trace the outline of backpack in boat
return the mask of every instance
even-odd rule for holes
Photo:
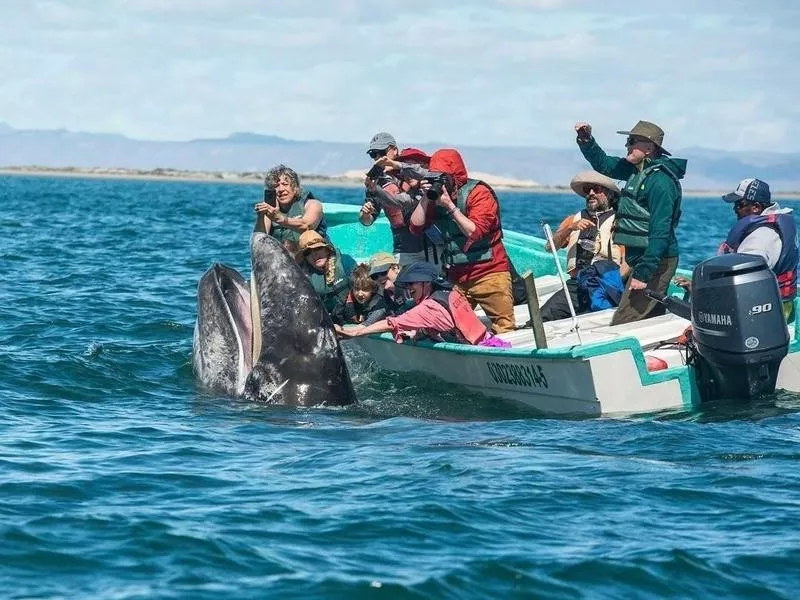
[[[620,266],[610,260],[600,260],[578,271],[575,278],[580,292],[585,293],[588,297],[590,309],[593,312],[618,306],[624,290],[624,283],[620,274]]]
[[[509,260],[511,280],[512,286],[513,302],[515,306],[518,305],[526,304],[528,299],[527,292],[524,279],[520,275],[510,260]]]

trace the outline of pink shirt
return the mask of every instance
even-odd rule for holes
[[[453,331],[455,324],[449,312],[442,306],[430,298],[426,298],[419,304],[398,316],[387,318],[387,323],[392,329],[396,342],[402,343],[404,337],[415,338],[419,330],[424,330],[419,332],[435,339],[441,340],[439,333]]]

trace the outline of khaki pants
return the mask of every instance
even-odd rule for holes
[[[514,330],[515,326],[513,297],[511,283],[511,277],[509,271],[500,273],[490,273],[477,280],[459,284],[454,286],[463,293],[473,307],[480,305],[492,323],[492,332],[496,334]]]
[[[639,321],[645,319],[665,314],[666,310],[661,304],[647,297],[643,290],[630,290],[630,278],[622,296],[618,307],[611,321],[611,326]],[[647,284],[647,288],[661,294],[665,294],[676,271],[678,261],[678,257],[669,257],[661,260],[655,272]]]

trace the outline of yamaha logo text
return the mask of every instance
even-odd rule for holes
[[[732,326],[732,320],[730,315],[717,314],[698,311],[698,320],[702,323],[713,325],[726,326]]]

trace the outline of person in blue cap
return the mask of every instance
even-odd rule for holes
[[[493,335],[479,319],[464,295],[441,278],[438,270],[435,266],[425,262],[416,262],[404,267],[395,281],[395,287],[401,286],[414,302],[414,306],[402,314],[388,318],[368,326],[349,328],[337,327],[337,332],[343,337],[347,338],[391,331],[398,343],[423,336],[433,340],[496,347],[510,347],[509,343]]]
[[[733,205],[733,209],[737,217],[737,221],[729,232],[727,238],[720,247],[720,253],[736,253],[757,255],[762,257],[776,276],[787,320],[793,320],[793,303],[797,290],[797,270],[799,253],[796,238],[796,226],[792,209],[782,208],[772,200],[768,183],[755,178],[748,178],[741,181],[733,192],[721,196],[724,201]],[[675,282],[686,288],[690,288],[690,282],[682,278]]]

